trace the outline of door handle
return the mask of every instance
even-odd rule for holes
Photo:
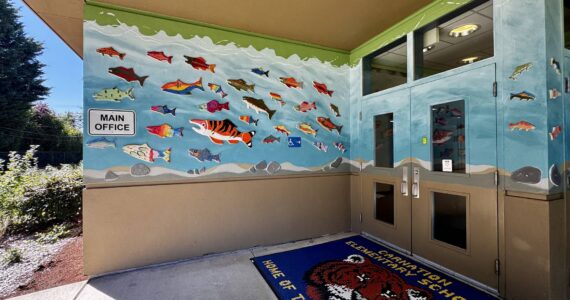
[[[407,197],[408,195],[408,167],[403,167],[402,170],[403,174],[402,176],[401,189],[401,193],[402,195]]]
[[[420,196],[419,190],[420,186],[419,187],[420,175],[420,171],[418,167],[414,167],[413,170],[412,194],[413,198],[419,198]]]

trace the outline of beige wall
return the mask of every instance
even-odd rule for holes
[[[350,174],[304,177],[221,182],[88,189],[84,190],[84,257],[86,274],[93,275],[197,256],[209,253],[241,249],[254,246],[280,243],[350,230],[351,217],[350,210]]]

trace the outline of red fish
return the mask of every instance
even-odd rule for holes
[[[210,71],[215,74],[215,69],[216,65],[214,64],[207,64],[205,59],[201,57],[192,57],[184,55],[186,59],[186,63],[190,64],[194,68],[199,70]]]
[[[562,127],[559,125],[554,127],[553,126],[551,133],[550,131],[549,135],[551,139],[551,140],[555,140],[561,132],[562,131]]]
[[[313,109],[317,110],[316,103],[317,102],[308,103],[310,102],[304,101],[303,102],[296,106],[295,105],[295,110],[299,111],[300,112],[305,112],[309,111]]]
[[[327,86],[323,83],[319,83],[315,81],[313,81],[313,85],[316,90],[320,93],[329,95],[331,98],[334,91],[330,90],[328,90]]]
[[[291,88],[298,88],[302,89],[303,87],[303,82],[297,82],[295,78],[291,77],[280,77],[281,82],[287,86]]]
[[[516,123],[509,123],[508,128],[509,126],[509,129],[513,130],[530,131],[535,129],[536,127],[532,124],[528,122],[524,121],[520,121]]]
[[[333,129],[336,129],[339,134],[341,133],[341,128],[342,130],[343,125],[337,125],[333,123],[330,119],[330,118],[321,117],[317,117],[317,122],[324,128],[332,132]]]
[[[112,47],[107,47],[105,48],[100,48],[96,49],[97,54],[98,53],[100,53],[104,56],[107,55],[111,57],[116,56],[120,58],[120,60],[124,60],[123,59],[126,55],[126,53],[121,53],[116,50]]]
[[[211,113],[215,113],[213,112],[224,110],[222,109],[229,110],[229,102],[223,103],[221,103],[216,100],[212,100],[207,103],[203,104],[199,106],[200,109],[209,111]]]
[[[128,68],[120,66],[120,67],[109,68],[108,71],[109,73],[124,79],[125,80],[129,82],[135,81],[139,82],[142,87],[144,83],[144,81],[149,77],[147,76],[139,76],[135,73],[133,68]]]
[[[160,51],[149,51],[148,50],[147,55],[159,61],[166,61],[170,64],[172,61],[173,56],[167,56],[164,52]]]

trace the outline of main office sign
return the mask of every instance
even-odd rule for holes
[[[96,136],[134,136],[136,131],[136,117],[134,111],[120,110],[89,109],[88,115],[89,121],[89,135]]]

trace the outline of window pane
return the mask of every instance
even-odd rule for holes
[[[364,95],[366,95],[380,91],[403,84],[407,82],[407,44],[405,39],[398,41],[363,58],[363,87]]]
[[[394,187],[395,186],[381,183],[376,183],[375,192],[375,217],[376,219],[389,224],[394,224]]]
[[[564,3],[564,38],[565,48],[570,49],[570,2],[569,0],[565,0]]]
[[[474,1],[474,3],[449,14],[415,32],[415,62],[416,78],[422,78],[494,56],[493,29],[493,1]]]
[[[435,105],[431,107],[432,141],[432,171],[460,173],[466,173],[466,163],[465,159],[466,155],[465,144],[466,146],[465,123],[465,106],[462,100]]]
[[[393,168],[393,116],[392,112],[387,114],[379,115],[374,117],[375,135],[375,167]]]
[[[466,249],[467,233],[466,222],[466,198],[462,196],[441,193],[433,192],[433,239],[441,241],[451,245]]]

